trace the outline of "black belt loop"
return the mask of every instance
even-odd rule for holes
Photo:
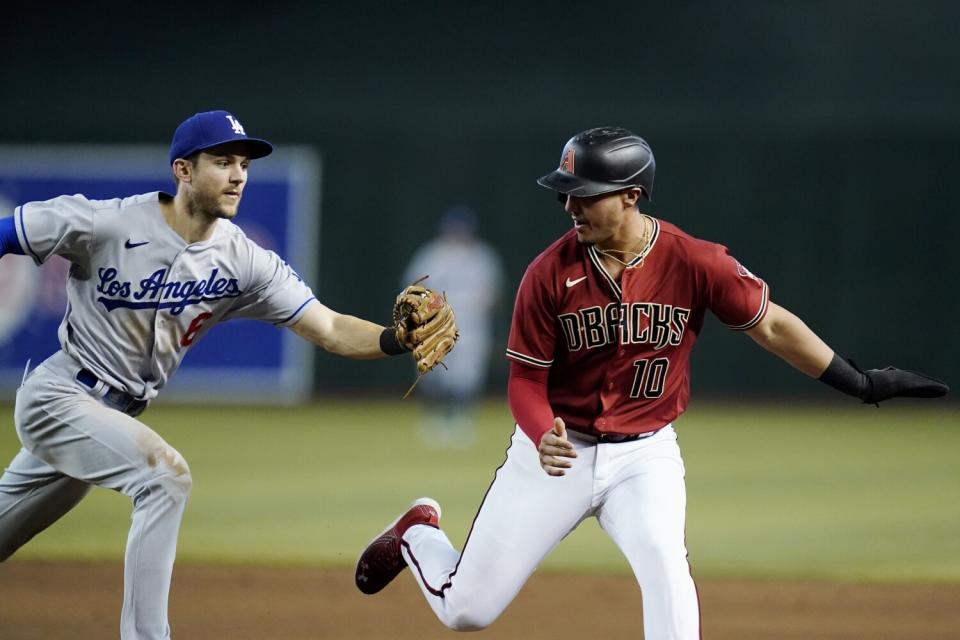
[[[85,369],[81,369],[76,375],[76,379],[86,386],[92,389],[97,385],[99,381],[97,377],[90,371]]]
[[[105,384],[106,391],[101,398],[105,404],[122,412],[132,417],[136,417],[142,413],[146,408],[149,403],[145,400],[140,400],[130,394]],[[96,375],[84,368],[81,368],[76,375],[76,379],[90,389],[94,389],[100,382]]]

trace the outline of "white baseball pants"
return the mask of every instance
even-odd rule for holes
[[[30,373],[17,393],[15,415],[16,429],[23,446],[0,479],[0,561],[5,560],[35,535],[46,528],[79,503],[93,485],[115,490],[133,498],[133,513],[125,554],[124,597],[120,627],[121,640],[164,640],[171,637],[167,617],[168,598],[179,528],[192,483],[189,468],[181,455],[144,424],[125,414],[105,406],[74,378],[80,365],[60,351]]]
[[[642,591],[644,637],[650,640],[699,640],[699,601],[687,560],[684,536],[686,501],[684,467],[673,428],[668,425],[649,438],[632,442],[596,444],[567,431],[579,455],[564,477],[549,477],[539,465],[537,448],[518,427],[514,433],[505,462],[499,469],[481,505],[461,554],[456,551],[443,531],[427,526],[412,526],[403,537],[402,553],[428,602],[442,623],[454,630],[478,630],[491,624],[512,600],[543,558],[587,517],[594,516],[626,556]]]

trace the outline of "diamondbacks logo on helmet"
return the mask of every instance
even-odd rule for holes
[[[574,174],[575,149],[569,148],[562,159],[558,169],[567,173]]]

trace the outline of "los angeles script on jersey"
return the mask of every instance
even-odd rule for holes
[[[666,304],[648,302],[610,303],[603,307],[596,306],[580,309],[576,312],[562,314],[558,317],[567,341],[569,351],[577,351],[583,348],[596,348],[611,344],[651,344],[658,350],[670,345],[675,346],[680,344],[690,316],[690,309]]]
[[[103,295],[97,298],[109,311],[119,308],[140,309],[169,309],[171,315],[179,315],[189,306],[222,299],[238,297],[242,293],[236,278],[219,277],[219,268],[214,268],[206,279],[181,281],[167,280],[167,268],[159,269],[140,281],[136,290],[132,282],[118,279],[118,270],[113,267],[99,268],[98,274],[100,282],[96,288]]]

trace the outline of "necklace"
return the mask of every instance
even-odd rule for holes
[[[649,217],[643,213],[643,231],[639,243],[639,247],[640,251],[595,248],[596,252],[601,254],[629,268],[631,262],[636,259],[647,245],[649,232],[648,227]],[[621,256],[633,256],[629,260],[625,260],[613,254],[618,254]],[[634,266],[640,267],[644,264],[642,259],[639,264]]]

